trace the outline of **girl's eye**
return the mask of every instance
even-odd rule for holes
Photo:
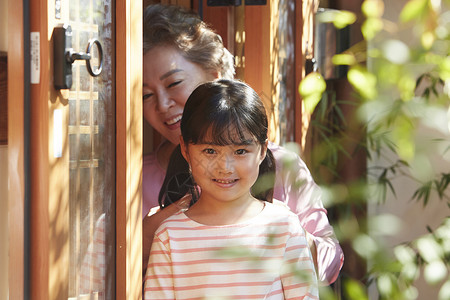
[[[248,151],[245,149],[239,149],[235,151],[235,154],[239,155],[243,155],[247,153]]]
[[[207,154],[211,154],[209,155],[214,154],[217,152],[215,150],[211,148],[206,148],[208,149],[204,149],[203,152]]]
[[[182,82],[183,81],[180,80],[173,82],[168,85],[168,89],[169,88],[176,86]]]

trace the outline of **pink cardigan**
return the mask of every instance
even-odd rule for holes
[[[318,270],[318,276],[320,281],[327,284],[332,283],[336,280],[343,263],[344,257],[342,250],[327,217],[327,212],[322,203],[320,189],[314,181],[306,165],[298,155],[280,146],[269,142],[269,148],[272,152],[276,161],[276,179],[274,193],[274,198],[283,202],[298,216],[301,224],[308,233],[312,234],[317,248]],[[165,171],[158,163],[154,152],[144,156],[143,175],[143,217],[146,216],[152,207],[158,206],[158,195],[165,176]]]

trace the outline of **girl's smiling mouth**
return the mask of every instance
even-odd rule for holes
[[[221,184],[230,184],[234,183],[238,181],[238,179],[213,179],[213,181],[218,183]]]

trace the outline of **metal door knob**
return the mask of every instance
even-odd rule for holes
[[[86,53],[80,52],[81,53],[74,52],[72,48],[68,51],[67,51],[65,55],[66,57],[66,61],[71,64],[76,60],[86,60],[86,66],[88,71],[91,76],[95,77],[99,76],[102,70],[103,60],[103,52],[101,44],[99,40],[97,39],[90,39],[87,48]],[[93,69],[91,65],[91,50],[94,44],[96,44],[98,49],[99,55],[99,61],[100,61],[99,65],[95,71]]]

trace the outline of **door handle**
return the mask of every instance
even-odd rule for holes
[[[54,85],[55,89],[70,89],[72,85],[72,64],[77,60],[86,60],[86,66],[88,71],[91,76],[95,77],[99,76],[102,70],[103,60],[103,52],[101,44],[98,39],[90,39],[87,46],[86,53],[81,52],[79,53],[73,51],[72,44],[72,30],[70,25],[66,24],[61,24],[54,28],[53,36],[54,42]],[[99,66],[94,70],[91,65],[91,59],[92,57],[91,52],[93,45],[96,45],[98,49],[99,59]]]

